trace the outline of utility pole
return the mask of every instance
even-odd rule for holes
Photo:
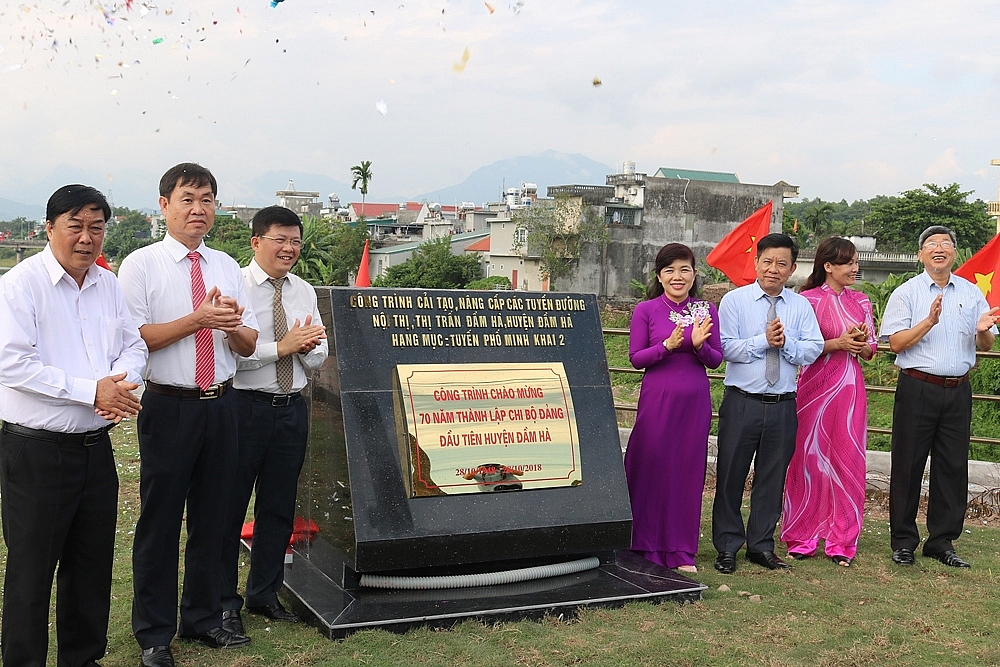
[[[988,211],[990,215],[996,218],[997,222],[997,232],[1000,233],[1000,188],[998,188],[998,201],[994,201],[988,202]],[[1000,159],[993,159],[990,164],[993,166],[1000,166]]]

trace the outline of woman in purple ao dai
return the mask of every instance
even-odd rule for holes
[[[633,517],[632,550],[658,565],[695,573],[709,432],[712,408],[706,368],[718,368],[723,356],[720,338],[712,329],[717,316],[714,304],[696,298],[694,256],[689,247],[677,243],[664,246],[656,256],[654,276],[647,290],[647,300],[636,305],[631,321],[629,355],[633,367],[645,370],[639,397],[636,420],[626,451],[625,464]]]
[[[863,293],[847,288],[855,283],[858,270],[857,252],[853,244],[844,238],[829,238],[817,247],[813,271],[800,293],[812,304],[825,340],[824,353],[812,364],[804,368],[798,381],[797,400],[798,425],[795,450],[787,472],[781,538],[787,544],[789,555],[798,560],[816,555],[819,539],[825,540],[825,553],[838,565],[849,567],[855,555],[862,522],[865,496],[867,404],[864,377],[858,358],[870,359],[877,348],[870,301]]]

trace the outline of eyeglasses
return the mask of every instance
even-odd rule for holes
[[[302,244],[301,239],[290,239],[282,237],[278,238],[273,237],[265,235],[261,235],[260,238],[267,239],[274,242],[280,246],[290,245],[293,248],[300,248]]]
[[[925,248],[931,249],[940,247],[941,249],[948,250],[955,248],[955,244],[950,241],[926,241],[923,246]]]

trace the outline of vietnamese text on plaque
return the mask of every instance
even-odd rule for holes
[[[399,392],[401,451],[404,468],[409,463],[410,496],[418,496],[506,491],[580,485],[581,479],[579,440],[569,385],[562,362],[518,363],[412,364],[396,366]]]

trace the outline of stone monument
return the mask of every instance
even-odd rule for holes
[[[311,382],[311,432],[306,462],[299,483],[298,504],[302,522],[319,530],[297,532],[292,561],[286,568],[286,585],[328,636],[337,637],[368,627],[404,628],[415,623],[447,624],[468,617],[522,616],[644,598],[698,599],[704,586],[629,553],[631,516],[596,297],[580,294],[317,287],[331,354]]]

